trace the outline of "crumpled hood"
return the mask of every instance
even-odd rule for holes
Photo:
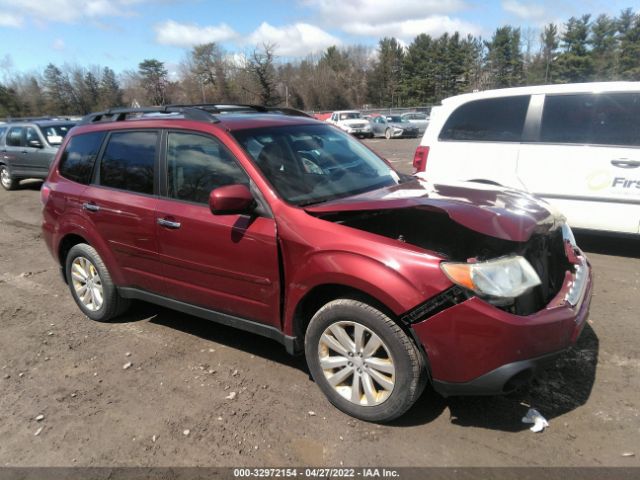
[[[318,215],[341,212],[415,208],[420,208],[445,213],[456,223],[483,234],[506,240],[521,242],[527,241],[534,233],[546,233],[558,227],[566,219],[550,205],[544,201],[525,192],[482,183],[468,182],[445,184],[432,184],[421,179],[416,179],[410,182],[304,208],[308,213]]]

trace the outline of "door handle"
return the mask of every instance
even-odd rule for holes
[[[96,212],[100,210],[100,207],[94,203],[93,203],[86,202],[82,204],[82,208],[85,210],[93,212]]]
[[[22,150],[21,153],[23,154],[25,154],[30,153],[26,150]]]
[[[615,159],[610,162],[613,166],[627,169],[640,167],[640,161],[625,159],[626,158],[622,158],[620,159]]]
[[[157,218],[157,223],[162,226],[171,229],[178,229],[181,227],[181,223],[163,218]]]

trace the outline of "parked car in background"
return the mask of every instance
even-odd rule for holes
[[[4,134],[0,131],[0,184],[8,191],[16,188],[20,180],[28,178],[45,179],[48,173],[50,165],[54,158],[63,139],[75,123],[63,120],[38,120],[34,121],[13,121],[3,125],[0,129],[4,130]]]
[[[528,191],[551,202],[565,214],[573,227],[599,231],[633,234],[640,234],[640,82],[603,82],[514,88],[467,94],[445,99],[441,106],[432,108],[431,121],[414,156],[414,169],[432,181],[470,180],[498,184]]]
[[[419,128],[411,123],[400,115],[391,115],[387,116],[381,115],[371,117],[370,121],[372,128],[373,136],[379,137],[381,136],[387,139],[395,138],[410,137],[416,138],[419,134]]]
[[[344,131],[358,137],[367,138],[372,138],[373,136],[371,126],[367,120],[362,118],[361,112],[354,110],[345,110],[343,111],[336,111],[332,113],[327,122],[337,126]]]
[[[410,123],[416,125],[420,134],[424,133],[429,123],[429,117],[427,114],[419,112],[407,112],[409,113],[402,114],[401,117],[403,120],[407,120]]]
[[[575,343],[587,320],[591,295],[591,268],[562,218],[547,203],[524,193],[502,187],[474,184],[433,184],[400,174],[375,153],[339,129],[313,119],[243,107],[245,113],[225,113],[223,108],[210,105],[111,110],[90,115],[67,137],[42,189],[44,242],[59,265],[79,310],[95,321],[108,321],[125,312],[132,298],[144,300],[259,334],[282,343],[291,354],[304,352],[311,375],[330,402],[348,414],[369,421],[387,421],[404,414],[419,397],[428,381],[443,395],[508,393],[534,376],[537,369]]]

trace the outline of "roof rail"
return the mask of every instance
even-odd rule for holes
[[[173,105],[166,105],[166,106],[134,108],[113,108],[105,111],[92,113],[85,116],[79,123],[82,124],[94,123],[104,121],[123,121],[131,116],[157,113],[158,114],[181,114],[188,119],[216,123],[220,121],[214,115],[201,108],[189,106]]]
[[[229,113],[247,113],[251,112],[264,113],[280,113],[285,115],[309,117],[309,115],[299,110],[286,107],[267,107],[258,105],[244,104],[215,104],[204,103],[200,104],[175,104],[163,106],[150,107],[122,108],[113,108],[105,111],[92,113],[84,117],[80,122],[80,124],[94,123],[104,121],[123,121],[132,116],[136,115],[143,116],[149,114],[181,114],[187,119],[212,123],[217,123],[220,121],[215,115]]]

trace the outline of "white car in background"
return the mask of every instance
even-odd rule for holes
[[[332,113],[327,122],[337,126],[344,131],[355,136],[362,137],[372,138],[373,136],[372,128],[368,120],[363,118],[360,112],[356,110],[344,110],[342,111],[336,111]]]
[[[441,106],[432,108],[430,123],[414,156],[414,170],[432,182],[467,180],[498,184],[524,190],[540,196],[556,206],[567,218],[572,227],[600,231],[633,234],[640,234],[640,82],[602,82],[513,88],[460,95],[443,100]]]

